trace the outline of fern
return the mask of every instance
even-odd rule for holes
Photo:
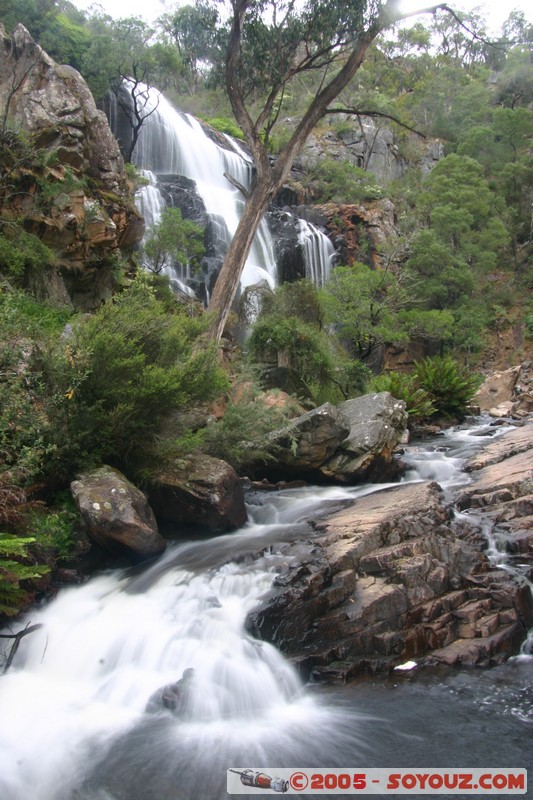
[[[473,373],[466,367],[462,366],[449,356],[437,356],[433,357],[427,357],[422,361],[415,364],[414,375],[419,385],[428,393],[438,413],[453,416],[463,416],[481,382],[481,378]]]
[[[36,540],[30,537],[18,537],[10,534],[0,533],[0,615],[11,616],[16,616],[29,598],[29,592],[22,586],[21,582],[38,578],[47,573],[49,568],[43,565],[21,563],[17,558],[28,558],[27,547]]]

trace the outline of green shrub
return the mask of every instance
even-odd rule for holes
[[[140,274],[130,287],[90,318],[76,324],[71,339],[41,352],[41,374],[44,387],[46,412],[49,420],[48,441],[50,451],[48,467],[63,481],[80,467],[92,463],[108,462],[121,467],[140,456],[156,434],[163,419],[173,410],[214,397],[227,387],[226,375],[217,365],[215,349],[208,346],[195,352],[194,348],[204,327],[203,320],[189,316],[186,310],[176,307],[175,314],[169,314],[161,302],[156,299],[146,274]]]
[[[383,197],[383,192],[373,175],[347,161],[330,158],[325,158],[320,160],[310,172],[309,177],[314,184],[317,195],[316,200],[322,202],[334,202],[349,203],[375,200]]]
[[[236,139],[244,140],[244,135],[242,131],[235,121],[227,117],[216,117],[205,120],[211,127],[220,132],[228,135]]]
[[[228,401],[223,417],[219,421],[211,423],[203,431],[203,451],[210,455],[223,459],[233,466],[236,471],[241,474],[252,464],[268,462],[275,457],[275,450],[268,440],[268,435],[286,423],[287,414],[283,409],[267,406],[260,399],[256,388],[252,387],[237,399]]]
[[[420,386],[415,376],[392,371],[373,378],[369,387],[370,391],[380,392],[387,391],[394,397],[405,402],[410,421],[419,421],[424,420],[436,413],[436,409],[428,392]]]
[[[415,364],[414,374],[419,386],[427,392],[435,408],[437,413],[449,416],[464,416],[469,404],[480,385],[481,377],[472,373],[470,368],[460,365],[450,356],[425,357],[427,358]]]
[[[48,567],[42,565],[23,563],[32,559],[28,556],[28,547],[36,540],[31,537],[23,538],[0,532],[0,615],[11,616],[17,615],[25,603],[29,601],[31,595],[27,588],[22,585],[25,581],[41,577],[49,571]]]

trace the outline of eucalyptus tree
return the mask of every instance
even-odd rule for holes
[[[250,192],[245,192],[246,202],[240,222],[229,247],[215,286],[209,307],[212,313],[212,335],[218,339],[222,335],[226,318],[239,285],[241,273],[259,223],[270,202],[287,177],[294,161],[312,131],[360,68],[369,47],[379,34],[402,20],[414,16],[415,12],[403,12],[399,0],[320,0],[303,0],[231,0],[231,17],[228,24],[225,75],[226,88],[236,120],[243,132],[256,168],[255,180]],[[269,156],[268,140],[280,115],[284,98],[298,79],[310,73],[320,74],[319,90],[312,95],[289,140],[273,162]],[[423,13],[435,14],[439,10],[454,14],[445,3],[438,3],[422,9]]]

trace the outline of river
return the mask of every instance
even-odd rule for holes
[[[313,487],[250,495],[248,525],[233,534],[173,543],[158,561],[148,567],[101,572],[82,586],[63,589],[55,599],[16,623],[17,631],[27,622],[42,624],[41,629],[23,639],[11,669],[0,679],[0,799],[10,800],[221,800],[226,794],[226,769],[245,765],[265,769],[280,767],[434,767],[533,768],[533,657],[526,642],[523,654],[489,671],[396,672],[388,678],[365,679],[346,686],[304,685],[292,667],[272,645],[252,639],[244,630],[245,617],[271,585],[278,564],[283,560],[283,542],[308,535],[307,518],[383,486]],[[448,493],[469,479],[461,470],[464,459],[502,429],[480,419],[475,426],[452,429],[434,440],[410,447],[404,456],[410,468],[403,480],[437,479]],[[183,716],[145,712],[148,699],[157,688],[177,680],[189,667],[195,670]],[[497,537],[487,530],[491,555],[504,569],[520,569],[520,565],[507,564]]]

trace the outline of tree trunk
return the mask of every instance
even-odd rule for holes
[[[217,341],[221,338],[227,318],[238,288],[243,268],[251,248],[255,234],[263,216],[266,211],[276,189],[275,185],[271,177],[267,175],[257,181],[246,202],[242,216],[230,244],[212,294],[209,305],[209,311],[214,316],[208,333]]]

